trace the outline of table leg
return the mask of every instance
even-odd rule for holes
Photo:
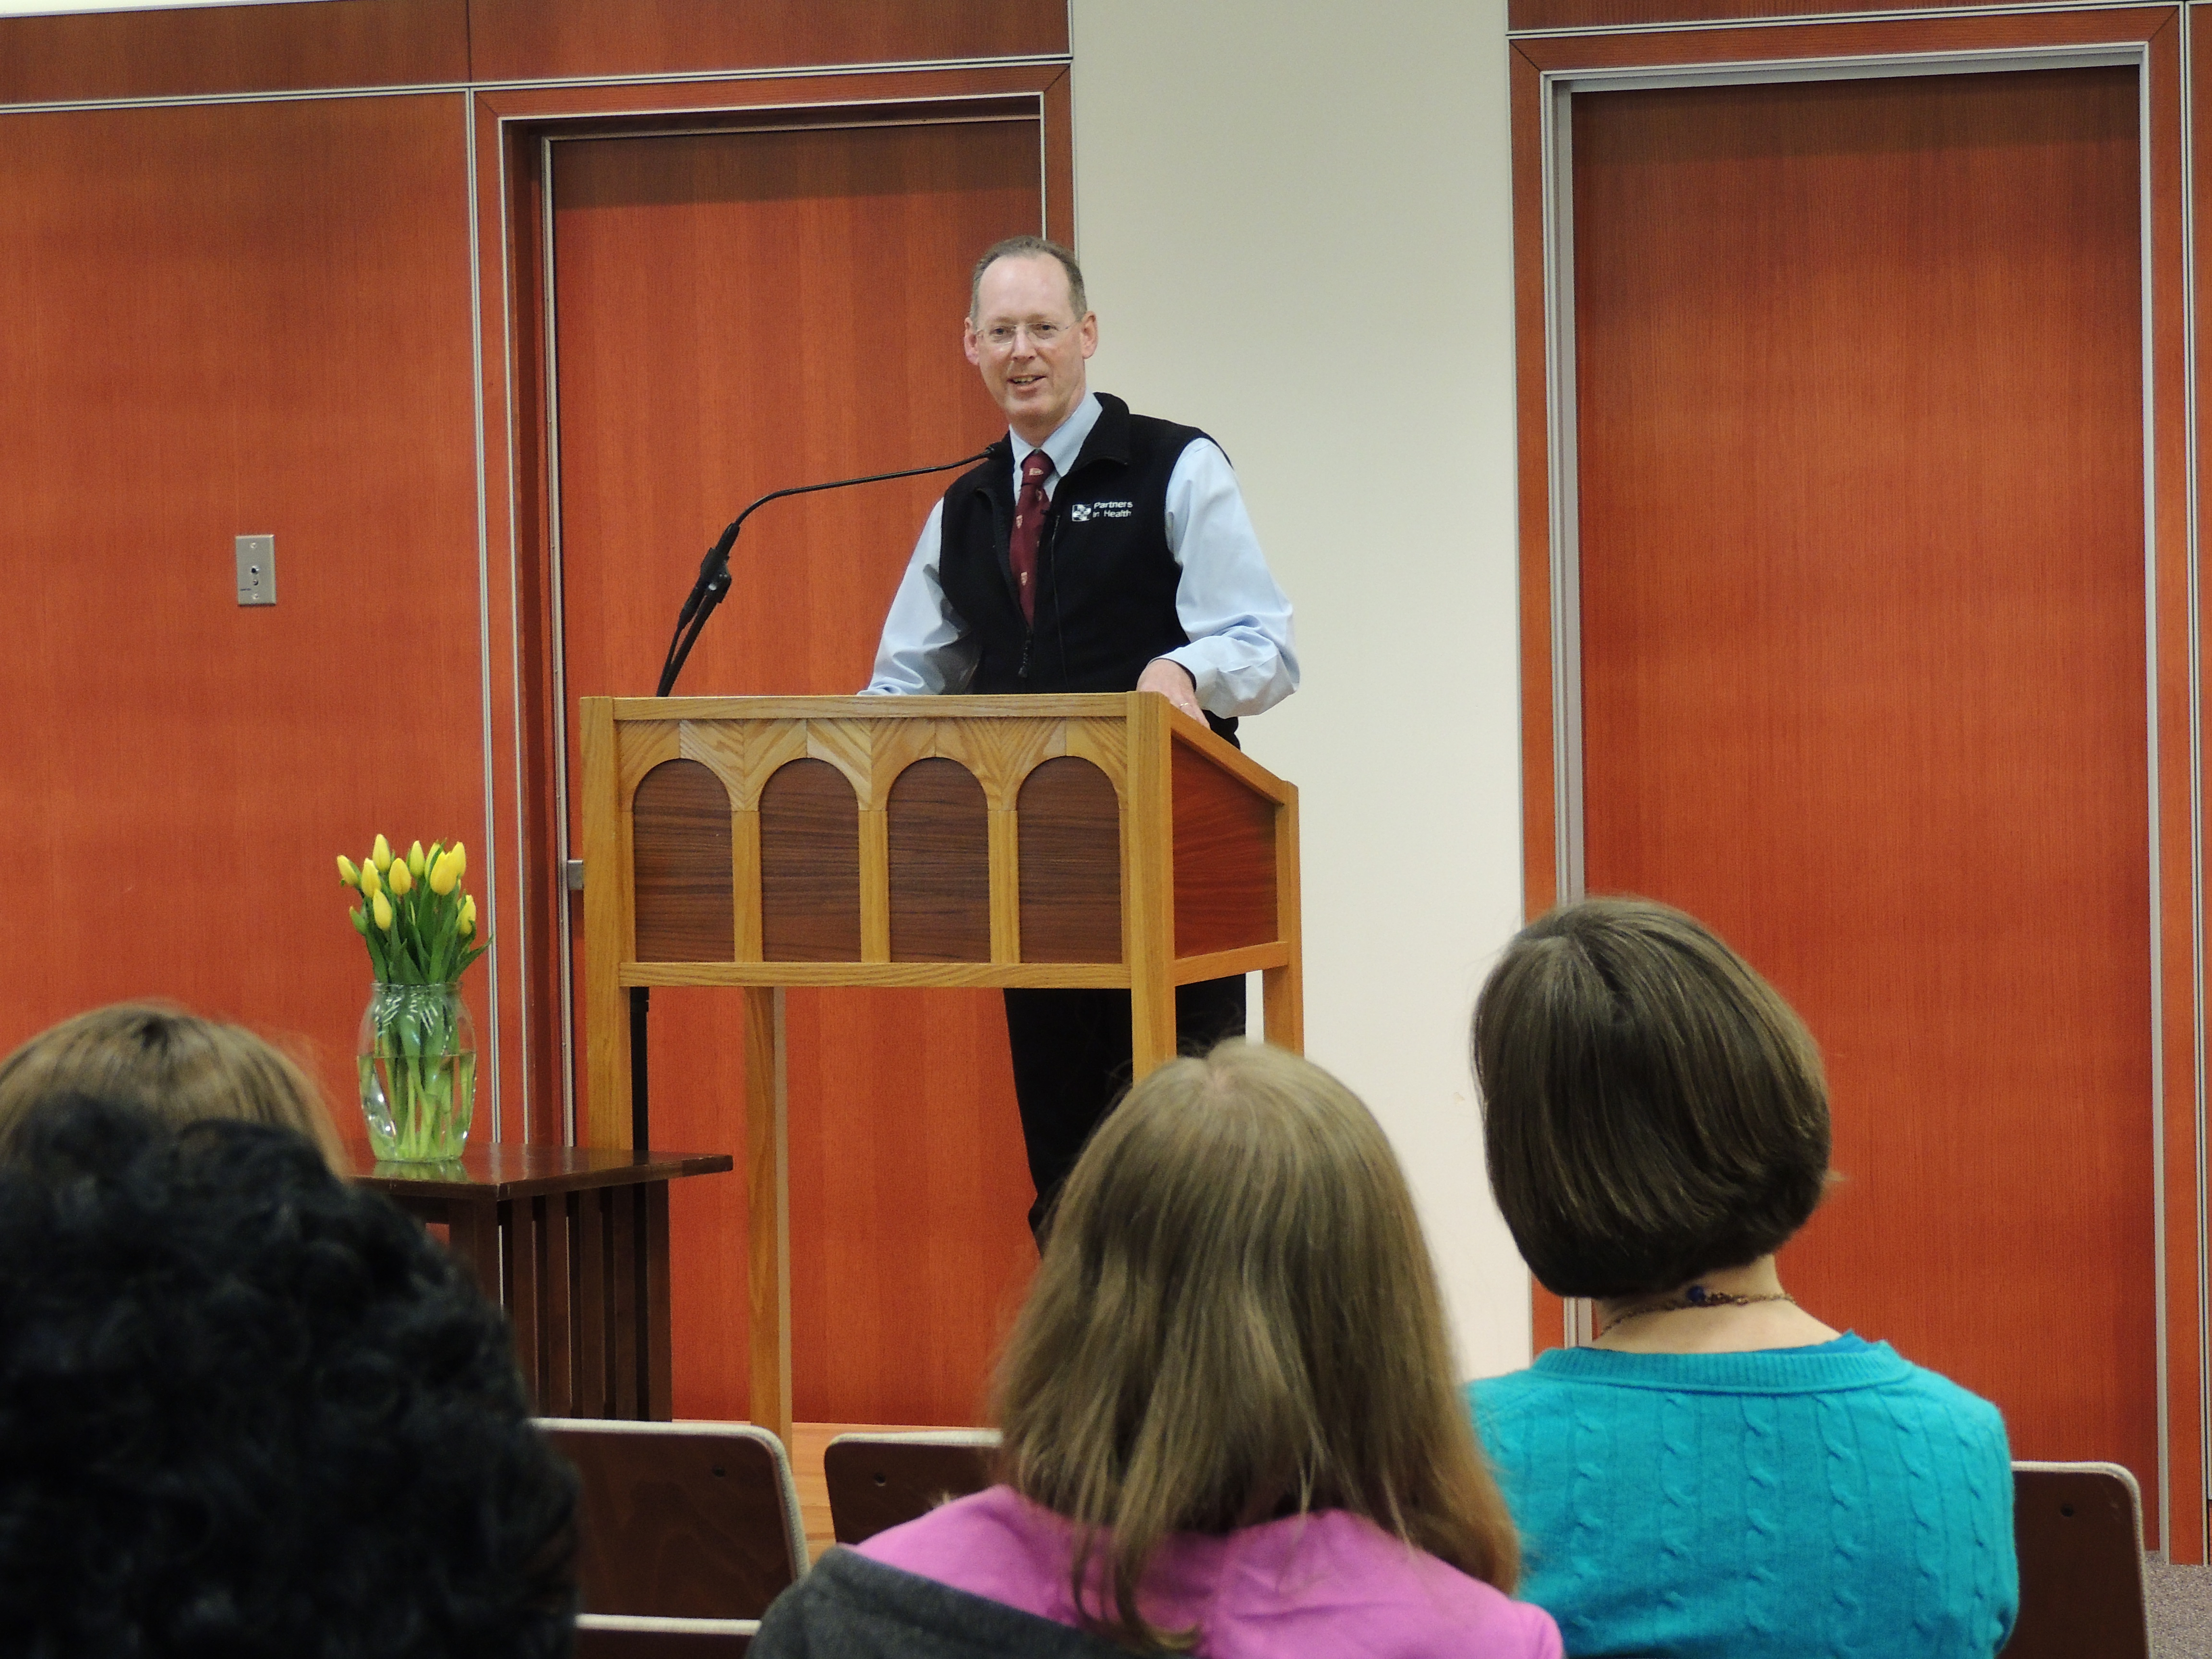
[[[641,1265],[639,1260],[639,1219],[634,1187],[622,1186],[610,1191],[608,1230],[610,1249],[606,1321],[612,1372],[610,1417],[634,1420],[646,1414],[641,1408]]]
[[[575,1295],[574,1311],[576,1337],[578,1388],[574,1414],[589,1419],[611,1416],[607,1363],[608,1264],[603,1188],[576,1193]]]
[[[666,1421],[672,1419],[672,1356],[670,1286],[669,1187],[665,1181],[646,1183],[640,1194],[644,1214],[644,1294],[641,1321],[646,1364],[644,1415],[652,1420]]]
[[[507,1310],[519,1360],[532,1401],[542,1413],[546,1393],[546,1362],[540,1313],[543,1266],[541,1231],[537,1217],[545,1200],[524,1198],[505,1201],[500,1205],[507,1292]]]
[[[572,1232],[569,1194],[553,1193],[537,1201],[543,1206],[538,1220],[542,1231],[544,1274],[541,1288],[540,1316],[543,1333],[544,1388],[538,1411],[548,1417],[575,1415],[576,1372],[573,1324],[573,1280]]]
[[[786,1075],[784,1059],[784,994],[781,988],[746,988],[744,991],[750,1282],[750,1416],[754,1422],[775,1432],[791,1447],[791,1356]]]
[[[477,1202],[453,1200],[447,1205],[447,1249],[468,1267],[483,1295],[495,1304],[501,1302],[501,1274],[496,1200]]]

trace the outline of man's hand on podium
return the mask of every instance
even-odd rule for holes
[[[1194,679],[1181,665],[1162,657],[1149,663],[1141,674],[1136,689],[1139,691],[1156,692],[1166,697],[1176,708],[1204,724],[1205,717],[1195,695]]]

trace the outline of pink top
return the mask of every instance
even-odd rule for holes
[[[1203,1631],[1196,1652],[1206,1659],[1306,1659],[1322,1652],[1374,1659],[1560,1659],[1561,1640],[1551,1617],[1400,1541],[1370,1522],[1336,1510],[1253,1526],[1224,1536],[1178,1534],[1155,1553],[1143,1591],[1146,1614],[1157,1626]],[[1072,1527],[1004,1486],[994,1486],[866,1540],[858,1551],[879,1562],[1073,1627],[1080,1626],[1071,1594]]]

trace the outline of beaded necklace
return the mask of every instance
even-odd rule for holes
[[[1778,1301],[1795,1304],[1795,1297],[1785,1291],[1745,1297],[1725,1291],[1710,1291],[1694,1283],[1686,1289],[1681,1299],[1656,1303],[1620,1316],[1607,1322],[1608,1331],[1628,1321],[1656,1313],[1729,1306],[1743,1306]]]

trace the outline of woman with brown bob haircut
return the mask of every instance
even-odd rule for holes
[[[296,1064],[268,1042],[243,1028],[198,1018],[158,1003],[125,1003],[96,1009],[57,1024],[23,1044],[0,1064],[0,1160],[9,1158],[22,1121],[41,1102],[73,1094],[137,1107],[173,1126],[208,1119],[235,1119],[291,1129],[312,1142],[334,1171],[344,1174],[345,1152],[317,1089]]]
[[[1054,1217],[1042,1263],[997,1371],[1000,1485],[827,1558],[771,1611],[755,1644],[758,1655],[903,1653],[927,1632],[933,1654],[1093,1655],[1122,1651],[1198,1651],[1218,1658],[1350,1652],[1413,1656],[1557,1656],[1558,1632],[1540,1611],[1507,1599],[1516,1578],[1516,1540],[1460,1406],[1433,1270],[1401,1172],[1382,1130],[1358,1100],[1325,1072],[1285,1052],[1235,1041],[1152,1072],[1101,1126],[1073,1171]]]
[[[2017,1604],[2008,1447],[1996,1408],[1892,1350],[1820,1323],[1782,1289],[1774,1255],[1815,1209],[1829,1175],[1827,1088],[1814,1039],[1784,1000],[1723,941],[1686,913],[1640,899],[1606,898],[1560,906],[1513,939],[1478,998],[1472,1035],[1491,1187],[1536,1279],[1557,1294],[1595,1298],[1599,1334],[1593,1346],[1545,1352],[1528,1371],[1469,1385],[1469,1405],[1527,1544],[1527,1595],[1556,1616],[1571,1653],[1769,1656],[1991,1656],[2008,1637]]]

